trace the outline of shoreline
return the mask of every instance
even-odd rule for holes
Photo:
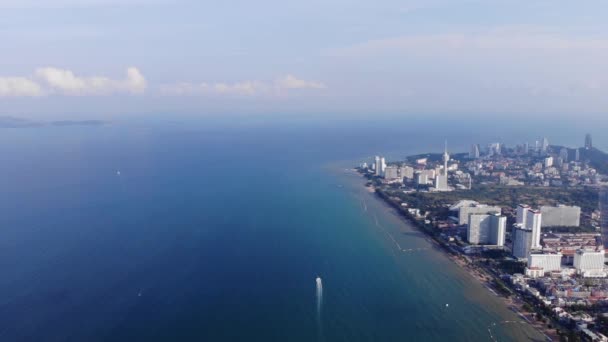
[[[541,322],[536,320],[533,312],[528,312],[523,308],[525,303],[514,294],[515,298],[511,298],[501,293],[494,283],[496,281],[503,282],[500,278],[493,274],[488,269],[477,267],[461,255],[452,250],[441,242],[426,229],[422,226],[420,222],[399,207],[384,194],[373,186],[368,186],[364,183],[360,185],[370,194],[380,202],[390,208],[399,219],[407,222],[417,231],[425,235],[425,240],[431,244],[433,248],[439,251],[468,275],[477,280],[482,286],[488,290],[503,303],[506,308],[514,313],[522,321],[508,321],[500,322],[500,324],[527,324],[539,333],[544,336],[547,341],[556,341],[560,339],[555,328],[549,328]],[[360,173],[353,169],[347,170],[365,179]],[[492,334],[490,325],[488,331],[492,340],[496,340]]]

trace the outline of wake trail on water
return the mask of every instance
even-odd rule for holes
[[[323,288],[322,281],[320,277],[316,277],[316,309],[317,327],[318,331],[319,341],[321,341],[323,336],[322,331],[321,315],[322,311],[323,295]]]
[[[405,251],[393,236],[389,231],[382,226],[379,222],[377,215],[374,215],[376,226],[383,230],[390,238],[395,244],[396,245],[398,250],[401,251]]]

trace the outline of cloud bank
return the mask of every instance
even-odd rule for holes
[[[184,82],[162,85],[160,88],[162,94],[171,96],[194,95],[227,95],[250,96],[265,95],[263,96],[283,95],[292,90],[297,90],[314,89],[318,90],[328,88],[325,84],[320,82],[303,80],[289,74],[282,77],[278,78],[271,82],[257,81],[245,81],[230,83],[205,83],[192,83]]]
[[[81,77],[68,70],[49,67],[44,67],[36,70],[33,76],[29,77],[0,77],[0,97],[30,97],[57,94],[68,96],[97,96],[124,93],[125,94],[143,94],[147,87],[147,82],[144,76],[137,68],[133,67],[128,68],[124,79],[113,79],[103,76]]]

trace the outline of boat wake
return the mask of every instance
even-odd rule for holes
[[[322,339],[322,332],[321,315],[322,311],[323,295],[323,287],[321,278],[317,276],[316,281],[316,307],[317,313],[316,311],[317,325],[318,333],[320,342]]]

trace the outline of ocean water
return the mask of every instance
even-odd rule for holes
[[[471,142],[489,142],[497,136],[494,130],[473,134],[448,125],[428,134],[425,122],[288,120],[210,120],[190,118],[175,120],[137,118],[97,126],[35,127],[3,129],[0,138],[0,232],[0,341],[394,341],[398,340],[453,341],[490,340],[490,333],[500,341],[543,338],[527,325],[500,324],[517,318],[501,301],[436,250],[424,238],[363,188],[361,178],[345,170],[379,152],[395,158],[412,153],[441,150],[445,138],[453,149],[465,150]],[[510,136],[502,125],[500,132],[514,142],[533,136],[514,127]],[[584,137],[564,129],[560,131],[565,144],[576,143]],[[320,298],[315,277],[322,277],[322,298]],[[418,250],[404,253],[398,248]]]

